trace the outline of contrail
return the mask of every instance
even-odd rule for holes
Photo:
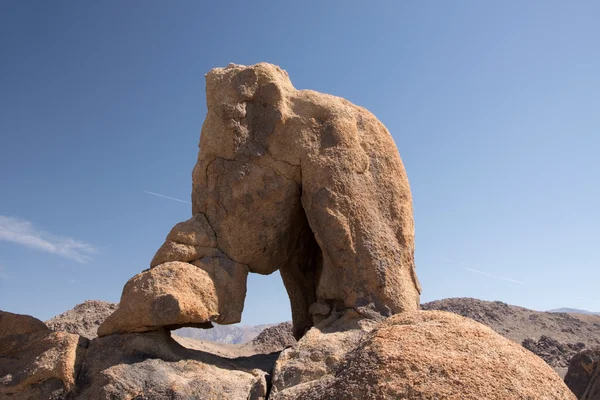
[[[192,204],[191,202],[175,198],[148,191],[144,191],[144,193],[150,194],[156,196],[172,200],[188,204]]]
[[[495,275],[491,274],[485,272],[470,268],[464,268],[465,270],[483,275],[496,279],[504,280],[509,282],[526,285],[526,283],[521,281],[505,277]]]

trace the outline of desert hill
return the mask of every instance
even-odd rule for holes
[[[521,343],[526,339],[539,339],[543,336],[551,337],[559,341],[567,343],[583,343],[587,346],[596,344],[600,344],[600,316],[579,314],[547,312],[536,311],[496,301],[492,302],[469,298],[450,298],[422,304],[422,309],[429,310],[441,310],[455,313],[474,320],[488,326],[498,333],[514,341]]]
[[[97,337],[97,329],[104,320],[118,308],[118,303],[114,303],[96,300],[87,300],[71,309],[46,321],[45,324],[51,329],[55,331],[63,331],[80,335],[88,339],[92,339]]]

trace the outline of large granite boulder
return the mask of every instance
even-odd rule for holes
[[[159,268],[163,263],[175,261],[192,265],[211,263],[216,266],[210,279],[219,274],[218,269],[235,265],[234,269],[264,274],[280,271],[291,302],[294,335],[299,338],[313,325],[344,309],[353,309],[367,318],[380,318],[418,309],[420,288],[414,269],[414,229],[410,188],[402,162],[390,133],[370,112],[341,98],[293,87],[286,72],[273,65],[263,63],[248,67],[232,64],[225,68],[212,69],[206,76],[208,112],[202,129],[198,159],[193,172],[192,218],[175,226],[153,259],[150,267]],[[228,278],[198,289],[198,298],[209,297],[212,302],[203,307],[212,311],[201,315],[161,313],[157,310],[148,315],[148,305],[168,296],[179,300],[180,274],[166,278],[160,290],[145,286],[143,296],[130,296],[131,280],[124,292],[118,318],[109,319],[100,330],[100,336],[120,332],[137,332],[162,327],[183,326],[214,322],[230,323],[239,321],[242,308],[225,304],[233,300],[222,297],[224,284],[243,288],[246,275],[236,272]],[[214,293],[216,297],[206,296],[206,292]]]
[[[346,324],[344,328],[333,333],[314,328],[293,347],[284,351],[277,362],[274,374],[271,400],[293,400],[407,399],[432,400],[436,399],[493,400],[519,399],[524,400],[563,400],[575,398],[556,373],[540,358],[485,326],[469,319],[450,313],[439,311],[422,311],[413,313],[402,313],[389,318],[369,332],[364,329],[352,328]],[[302,370],[301,379],[295,379],[299,364],[294,357],[297,352],[311,353],[307,348],[316,345],[350,349],[342,357],[327,361],[327,354],[320,356],[321,352],[316,346],[314,357],[324,357],[326,366],[320,367],[313,362],[311,356],[303,358],[307,364],[313,364],[312,374]],[[360,339],[350,341],[335,339],[339,334]]]
[[[98,336],[119,333],[151,331],[161,328],[176,329],[184,326],[211,327],[211,321],[223,324],[234,323],[240,321],[246,289],[246,276],[248,272],[246,267],[224,258],[206,257],[191,264],[177,261],[164,263],[143,272],[128,281],[123,291],[119,308],[105,320],[98,330]]]

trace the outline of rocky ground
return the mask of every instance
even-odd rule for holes
[[[422,308],[426,310],[441,310],[455,313],[474,320],[488,326],[501,335],[520,344],[540,357],[564,377],[571,358],[581,350],[600,345],[600,316],[588,314],[545,312],[536,311],[499,302],[492,302],[469,298],[451,298],[423,304]],[[291,323],[285,322],[277,325],[241,326],[217,326],[209,330],[190,328],[180,329],[174,332],[174,338],[185,347],[233,356],[239,356],[276,349],[281,349],[292,345],[295,341],[291,334]],[[45,322],[51,329],[78,334],[87,338],[96,338],[96,329],[117,306],[117,303],[89,300]]]
[[[329,363],[334,362],[338,364],[355,348],[363,334],[326,333],[327,341],[320,337],[311,343],[310,336],[303,340],[311,345],[297,348],[290,321],[278,325],[253,327],[219,326],[212,335],[213,341],[181,336],[176,333],[190,334],[196,337],[212,330],[186,329],[173,332],[171,340],[161,333],[138,335],[114,335],[78,345],[86,354],[77,383],[80,398],[94,398],[96,390],[108,395],[143,390],[147,393],[155,393],[158,398],[168,398],[169,394],[160,392],[173,381],[178,382],[178,393],[189,393],[210,388],[231,392],[232,398],[248,393],[259,399],[272,387],[272,399],[306,396],[314,389],[336,391],[338,385],[348,386],[343,374],[331,370]],[[569,379],[578,387],[585,387],[591,378],[580,366],[575,355],[600,344],[600,316],[578,314],[539,312],[499,302],[490,302],[467,298],[454,298],[423,304],[422,309],[446,311],[461,315],[487,325],[501,335],[519,344],[539,356],[563,377],[573,357]],[[97,328],[116,307],[114,303],[89,300],[45,322],[52,330],[68,332],[89,339],[95,338]],[[240,344],[224,343],[232,338],[242,341],[244,330],[248,337],[260,332],[257,336]],[[222,377],[220,381],[208,379],[210,371]],[[294,382],[295,376],[309,377],[307,382]],[[152,357],[140,355],[140,349],[147,348]],[[274,368],[279,370],[276,380],[271,383]],[[35,392],[35,396],[55,389],[43,387],[44,392]],[[67,340],[71,338],[51,337],[52,341]],[[106,381],[98,381],[98,376],[106,376]]]
[[[143,333],[115,334],[90,340],[76,334],[49,330],[44,323],[29,316],[0,312],[0,397],[16,399],[87,399],[170,400],[188,398],[262,400],[295,400],[302,399],[325,400],[361,398],[375,400],[392,398],[423,399],[429,398],[502,399],[506,390],[520,399],[564,400],[574,398],[560,379],[540,358],[482,325],[452,313],[433,311],[400,314],[380,322],[364,318],[351,309],[324,321],[297,342],[292,336],[290,322],[267,328],[253,340],[241,345],[217,343],[175,336],[162,329]],[[487,367],[473,375],[473,363]],[[68,319],[81,321],[88,330],[90,323],[78,318]],[[86,317],[94,316],[87,307]]]

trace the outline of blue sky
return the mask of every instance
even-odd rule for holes
[[[416,227],[416,264],[423,288],[422,301],[461,296],[501,301],[541,310],[566,306],[600,311],[599,199],[600,195],[600,23],[600,3],[592,1],[419,2],[415,1],[243,2],[168,2],[150,1],[60,2],[3,0],[0,11],[0,308],[46,319],[88,299],[118,301],[124,282],[145,268],[173,225],[191,216],[191,205],[145,193],[152,192],[188,201],[200,129],[205,114],[204,75],[212,67],[268,61],[287,70],[296,88],[308,88],[340,96],[371,110],[390,130],[403,158],[412,186]],[[251,325],[290,319],[288,299],[277,274],[251,277],[243,322]]]

